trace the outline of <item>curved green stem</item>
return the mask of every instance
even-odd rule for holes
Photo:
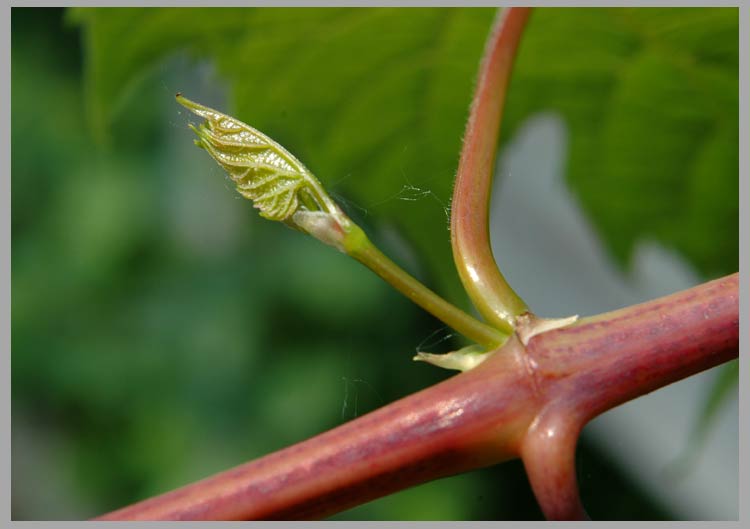
[[[527,306],[508,284],[496,265],[490,245],[488,211],[491,184],[499,134],[499,128],[509,76],[520,38],[529,14],[530,8],[506,8],[499,15],[486,46],[468,122],[452,200],[451,236],[454,258],[462,282],[472,302],[489,323],[508,333],[513,331],[516,316],[528,311]]]
[[[448,302],[428,288],[402,269],[384,254],[371,242],[360,228],[354,225],[346,236],[343,244],[345,252],[362,263],[418,305],[466,337],[490,349],[494,349],[505,341],[508,334],[502,332],[481,322]]]
[[[509,335],[480,322],[438,296],[392,262],[371,243],[361,228],[352,222],[330,197],[315,176],[298,160],[282,146],[261,132],[242,122],[218,111],[189,100],[178,93],[176,97],[178,102],[207,121],[203,126],[192,127],[199,138],[198,143],[225,169],[236,183],[240,194],[252,200],[265,218],[283,222],[289,226],[307,233],[360,261],[420,306],[468,338],[490,349],[501,345]]]

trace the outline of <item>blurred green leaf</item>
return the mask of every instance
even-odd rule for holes
[[[509,138],[527,116],[540,111],[560,111],[570,129],[568,180],[607,245],[620,262],[626,262],[637,240],[649,237],[677,250],[707,278],[734,272],[738,269],[738,12],[737,8],[607,9],[536,9],[518,55],[509,93],[504,134]]]
[[[478,58],[494,11],[487,9],[360,9],[178,9],[74,10],[71,16],[85,27],[88,54],[87,77],[92,114],[108,127],[132,80],[142,75],[146,66],[184,46],[198,56],[212,57],[233,87],[233,108],[226,111],[272,136],[298,157],[331,191],[343,196],[377,222],[397,225],[425,258],[428,271],[436,276],[447,296],[464,301],[450,255],[447,210]],[[135,38],[124,37],[134,26],[140,28]],[[189,98],[191,87],[180,87]]]
[[[99,138],[104,139],[108,134],[112,115],[128,101],[124,94],[132,94],[137,80],[143,79],[147,73],[165,54],[178,47],[188,46],[200,36],[204,45],[208,41],[236,37],[246,21],[247,10],[211,10],[210,17],[206,10],[192,9],[94,8],[90,9],[68,9],[68,18],[71,23],[85,24],[88,30],[84,34],[84,45],[87,101],[90,123]]]
[[[448,297],[465,302],[453,268],[447,229],[447,209],[479,56],[495,10],[486,9],[81,9],[72,10],[71,18],[85,27],[89,102],[96,126],[107,129],[133,83],[162,58],[181,48],[214,60],[233,89],[233,108],[227,111],[274,137],[298,156],[326,185],[372,215],[373,222],[397,225],[419,252],[427,269]],[[639,238],[648,236],[681,251],[708,277],[737,269],[737,9],[602,9],[537,9],[532,17],[517,60],[508,102],[504,138],[509,137],[525,118],[539,111],[561,111],[571,131],[569,179],[611,250],[623,262]]]

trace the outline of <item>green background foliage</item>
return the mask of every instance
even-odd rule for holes
[[[286,145],[327,184],[341,180],[340,192],[372,212],[379,222],[392,221],[418,250],[443,290],[453,294],[459,290],[452,264],[441,205],[448,206],[460,143],[478,61],[494,9],[218,9],[75,10],[73,18],[85,27],[88,56],[86,77],[92,122],[101,135],[106,135],[129,90],[146,69],[176,50],[188,48],[195,57],[210,57],[231,87],[231,113]],[[737,148],[738,142],[737,9],[542,9],[534,12],[519,53],[507,102],[505,139],[531,114],[544,110],[560,111],[571,131],[568,179],[615,256],[625,263],[637,238],[648,236],[680,251],[708,278],[736,271],[738,244]],[[405,185],[428,186],[435,200],[411,204],[389,198]]]
[[[441,325],[399,296],[361,266],[313,240],[257,217],[203,152],[195,148],[173,95],[178,90],[193,98],[190,86],[173,86],[181,63],[204,60],[215,66],[214,84],[228,87],[229,102],[202,100],[253,125],[284,145],[315,173],[384,250],[447,298],[467,306],[451,261],[446,212],[480,52],[495,12],[484,9],[76,9],[65,15],[58,9],[12,9],[12,292],[13,519],[88,517],[198,479],[314,435],[450,375],[409,361],[414,349]],[[534,111],[560,111],[571,131],[568,180],[614,256],[625,266],[634,242],[646,235],[678,250],[708,278],[737,271],[737,10],[539,9],[533,14],[517,62],[507,104],[504,140]],[[518,461],[425,485],[338,515],[336,519],[532,519],[541,517]],[[583,499],[594,518],[660,518],[672,516],[628,482],[608,460],[584,442],[578,457]]]

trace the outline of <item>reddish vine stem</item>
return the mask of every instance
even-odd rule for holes
[[[491,186],[505,96],[513,62],[531,8],[506,8],[500,12],[486,45],[464,138],[464,142],[458,167],[451,209],[451,237],[454,259],[463,285],[477,309],[491,324],[507,333],[511,333],[515,325],[515,317],[527,311],[526,305],[512,289],[498,269],[490,245],[488,212]]]
[[[575,470],[575,447],[583,424],[575,410],[568,410],[550,402],[548,407],[541,411],[530,426],[521,447],[521,456],[532,488],[546,518],[552,520],[583,520],[588,518],[580,499]]]
[[[574,450],[580,428],[590,419],[612,407],[663,386],[737,357],[739,328],[738,273],[657,300],[584,319],[574,325],[537,335],[525,347],[514,334],[503,347],[478,367],[303,442],[174,491],[135,504],[100,517],[109,520],[308,519],[321,518],[418,483],[519,457],[523,458],[533,489],[548,519],[570,519],[586,517],[575,484]]]

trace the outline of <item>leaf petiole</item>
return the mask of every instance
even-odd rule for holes
[[[176,101],[206,121],[203,125],[191,127],[198,136],[197,144],[204,149],[225,169],[236,184],[238,192],[252,201],[264,218],[279,221],[308,234],[358,260],[414,302],[463,335],[489,349],[493,349],[505,342],[508,335],[477,320],[440,297],[402,269],[376,248],[361,228],[346,215],[326,192],[322,185],[306,167],[282,146],[261,132],[230,116],[187,99],[178,93]]]
[[[357,242],[346,250],[348,254],[365,265],[415,303],[457,331],[473,341],[484,346],[489,350],[494,349],[504,343],[509,335],[478,320],[445,300],[402,269],[378,249],[363,233],[357,237]]]

